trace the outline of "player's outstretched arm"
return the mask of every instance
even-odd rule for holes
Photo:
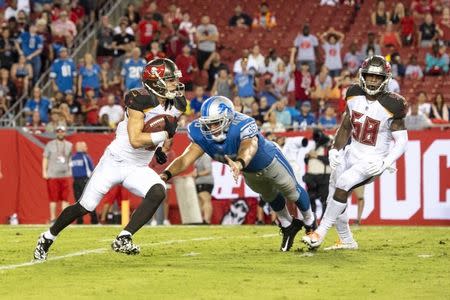
[[[231,160],[228,156],[225,156],[227,162],[230,167],[234,178],[236,181],[242,169],[243,169],[248,165],[255,155],[258,149],[258,137],[254,136],[255,137],[248,138],[241,141],[237,156],[235,160]]]
[[[127,110],[128,114],[128,122],[127,129],[130,143],[133,148],[140,148],[144,147],[155,146],[164,141],[168,138],[168,134],[164,131],[153,133],[146,133],[142,132],[144,125],[144,113],[140,111],[128,108]]]
[[[199,158],[205,153],[200,146],[195,143],[191,143],[186,149],[181,156],[177,157],[166,169],[163,173],[160,174],[161,179],[165,181],[169,180],[171,177],[176,176],[184,171],[191,165]]]
[[[388,156],[384,160],[386,167],[391,166],[396,160],[402,156],[407,149],[408,138],[408,134],[406,128],[404,118],[400,119],[394,119],[391,124],[390,127],[395,144],[389,152]]]
[[[352,128],[351,124],[350,115],[347,109],[342,122],[337,130],[335,138],[332,147],[334,149],[340,150],[344,148],[346,144],[347,144],[350,137]]]

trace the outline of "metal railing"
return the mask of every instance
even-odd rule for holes
[[[95,55],[96,51],[93,49],[95,37],[100,23],[94,20],[90,20],[77,35],[77,36],[74,42],[74,50],[71,56],[76,60],[80,58],[89,51]],[[25,93],[14,103],[0,120],[0,127],[14,127],[23,124],[24,107],[27,97],[29,96],[27,92],[23,92]],[[111,18],[118,19],[126,6],[128,5],[129,1],[106,0],[99,12],[99,16],[107,15]],[[50,67],[41,76],[34,86],[41,86],[42,94],[48,96],[52,94],[50,75]]]

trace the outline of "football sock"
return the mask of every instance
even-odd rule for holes
[[[155,184],[149,190],[139,206],[135,211],[131,217],[130,222],[125,226],[124,230],[128,232],[132,235],[136,232],[143,226],[150,221],[150,220],[155,213],[159,206],[166,196],[165,187],[161,184]]]
[[[333,199],[331,199],[328,204],[327,208],[323,217],[321,221],[320,225],[316,231],[321,237],[322,238],[324,238],[327,232],[335,223],[338,217],[345,209],[347,205],[346,203],[342,203],[337,201]]]
[[[78,202],[73,205],[69,206],[62,211],[60,215],[56,220],[54,224],[50,227],[49,231],[53,236],[57,236],[60,232],[74,221],[79,217],[84,215],[88,213],[88,212],[84,207],[80,206],[82,205]]]
[[[46,230],[48,231],[44,232],[44,238],[49,239],[54,241],[56,239],[56,235],[55,237],[53,234],[51,234],[50,230]]]
[[[308,226],[311,226],[313,223],[315,219],[314,215],[312,211],[311,207],[306,211],[300,211],[303,217],[303,223]]]
[[[119,233],[118,237],[129,235],[131,236],[132,234],[129,232],[125,230],[123,230]]]
[[[299,197],[295,203],[299,210],[303,212],[311,211],[311,207],[310,200],[309,196],[305,189],[301,188],[303,187],[298,186],[297,190],[298,190],[300,194]]]
[[[276,213],[282,227],[287,227],[291,224],[292,220],[292,217],[289,212],[286,205],[286,202],[283,196],[279,193],[276,198],[272,201],[268,202],[270,206]]]
[[[342,243],[350,243],[354,242],[354,241],[350,228],[349,224],[349,220],[346,209],[337,219],[336,222],[336,229],[340,239]]]

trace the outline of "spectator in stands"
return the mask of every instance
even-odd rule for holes
[[[327,129],[333,129],[337,126],[337,122],[335,109],[333,106],[329,105],[327,105],[325,111],[325,113],[321,116],[320,117],[318,123],[319,127]]]
[[[419,113],[420,114],[422,114],[426,116],[429,116],[431,111],[431,105],[428,101],[428,97],[426,92],[424,91],[420,91],[417,98],[417,102]],[[411,114],[411,110],[410,108],[410,112]]]
[[[389,80],[387,87],[387,90],[390,92],[394,92],[399,94],[401,92],[400,89],[400,85],[396,78],[397,77],[392,76]]]
[[[325,65],[329,71],[329,75],[334,78],[340,74],[342,67],[341,50],[343,46],[342,44],[345,35],[341,32],[336,30],[332,27],[331,27],[319,37],[322,43],[322,47],[325,53]]]
[[[169,5],[167,13],[164,14],[164,26],[169,28],[175,23],[180,23],[182,18],[181,9],[174,4],[170,4],[172,5]]]
[[[213,208],[211,202],[211,194],[213,190],[214,186],[214,178],[212,174],[212,159],[208,154],[204,153],[200,158],[195,161],[194,165],[195,169],[192,173],[192,177],[194,178],[200,206],[201,211],[204,224],[210,224],[213,211]]]
[[[15,41],[14,37],[11,36],[10,31],[4,24],[1,29],[0,46],[0,67],[3,68],[10,69],[13,63],[17,61],[18,59],[18,50],[16,47]]]
[[[137,27],[140,22],[141,18],[139,12],[137,12],[135,7],[134,3],[133,3],[128,4],[128,5],[124,15],[128,20],[128,23],[132,25],[131,26],[136,32]],[[150,10],[150,18],[153,19],[153,14]]]
[[[218,74],[221,69],[225,69],[229,72],[228,66],[221,61],[221,58],[219,53],[217,52],[213,52],[205,63],[204,66],[204,71],[205,69],[208,73],[208,83],[207,90],[211,90],[212,87]]]
[[[45,125],[41,120],[39,111],[34,111],[32,115],[31,122],[26,122],[26,127],[23,129],[32,134],[42,134],[45,130]]]
[[[70,184],[71,170],[70,164],[72,148],[72,143],[65,140],[65,135],[66,129],[63,125],[56,128],[56,139],[48,142],[44,149],[42,165],[42,176],[47,182],[48,192],[50,200],[50,224],[54,221],[56,217],[57,202],[61,202],[61,211],[65,209],[69,204],[68,199],[69,201]]]
[[[409,79],[414,79],[419,80],[423,78],[423,76],[422,67],[418,64],[417,59],[417,57],[414,53],[411,57],[409,62],[407,66],[406,67],[405,76]]]
[[[65,97],[65,104],[66,102],[69,108],[70,114],[74,116],[74,118],[75,120],[75,116],[81,114],[82,112],[81,106],[80,102],[76,99],[75,98],[73,93],[67,93]]]
[[[195,96],[190,102],[190,106],[192,110],[193,110],[195,115],[200,115],[200,112],[201,106],[203,103],[208,97],[205,93],[204,88],[201,86],[196,86],[194,89],[194,96]]]
[[[121,105],[116,104],[115,97],[113,94],[111,94],[107,96],[107,104],[101,107],[99,113],[99,117],[103,116],[104,114],[108,115],[110,123],[114,124],[115,128],[119,122],[123,119],[124,111]]]
[[[152,1],[148,6],[149,7],[141,7],[140,12],[146,11],[148,12],[149,10],[152,14],[152,16],[153,20],[157,21],[161,27],[163,24],[163,16],[158,12],[157,3],[156,1]]]
[[[102,89],[102,94],[113,92],[122,91],[121,88],[121,78],[116,71],[116,69],[112,69],[111,66],[107,60],[106,60],[102,63],[101,67]]]
[[[30,83],[32,79],[33,74],[32,67],[31,65],[26,63],[26,59],[25,56],[21,55],[20,54],[18,62],[13,64],[11,68],[11,78],[15,84],[17,89],[19,92],[19,94],[27,93],[29,91]]]
[[[276,49],[272,48],[270,49],[269,50],[269,55],[265,58],[267,59],[268,57],[268,65],[263,72],[264,73],[268,72],[268,73],[272,74],[272,75],[276,73],[279,67],[279,64],[283,62],[283,61],[277,54]],[[289,67],[287,71],[291,71]],[[285,66],[287,65],[285,64],[284,64]]]
[[[19,32],[19,27],[17,22],[15,18],[11,18],[6,20],[9,22],[7,26],[10,32],[11,37],[15,38],[16,39],[20,36],[21,32],[20,30]]]
[[[390,18],[390,12],[386,11],[385,1],[381,0],[378,0],[376,5],[376,9],[371,15],[371,19],[372,25],[377,26],[385,26]]]
[[[273,105],[276,102],[281,99],[282,95],[282,94],[278,92],[275,88],[275,86],[272,82],[270,78],[266,78],[264,81],[264,84],[258,94],[258,98],[265,97],[267,101],[269,106]]]
[[[431,47],[433,45],[434,41],[438,39],[439,35],[442,35],[442,33],[439,28],[438,28],[434,22],[432,15],[428,12],[425,16],[424,22],[420,25],[418,35],[418,39],[420,47],[427,48]]]
[[[242,53],[241,57],[236,60],[233,65],[233,73],[241,73],[242,71],[242,66],[241,68],[242,62],[242,60],[246,59],[247,60],[248,60],[249,54],[249,50],[244,48],[243,50],[242,48]]]
[[[271,108],[268,113],[272,112],[275,114],[277,122],[281,123],[285,128],[290,127],[292,123],[292,117],[288,110],[286,106],[287,99],[283,98],[278,101],[271,106]]]
[[[415,22],[413,16],[411,16],[411,13],[409,9],[405,9],[405,17],[402,18],[400,22],[400,33],[403,46],[407,46],[412,45],[413,42],[416,29],[415,28]]]
[[[192,22],[190,21],[190,17],[189,13],[185,12],[183,15],[182,21],[181,22],[179,26],[179,30],[185,31],[188,35],[189,39],[189,45],[192,47],[190,48],[195,48],[196,46],[194,37],[196,29]]]
[[[77,31],[76,26],[68,17],[68,12],[64,10],[59,14],[59,18],[55,21],[52,22],[52,35],[55,40],[60,42],[65,45],[69,48],[72,48],[73,44],[74,37],[77,35]]]
[[[112,56],[114,53],[112,47],[114,32],[112,27],[109,22],[109,17],[106,15],[101,17],[101,23],[96,35],[96,40],[95,38],[93,49],[96,49],[97,56]]]
[[[276,71],[274,72],[272,77],[271,80],[277,93],[284,94],[287,92],[287,86],[289,82],[290,78],[290,69],[289,67],[287,68],[282,60],[280,60],[280,62],[277,67]]]
[[[141,77],[142,71],[146,64],[145,60],[141,58],[141,52],[140,48],[136,47],[131,51],[131,58],[125,60],[122,68],[121,75],[121,86],[123,91],[127,91],[136,88],[142,87]]]
[[[410,112],[405,118],[405,125],[408,130],[422,130],[431,127],[432,123],[431,122],[425,114],[419,113],[419,106],[417,103],[413,103],[410,107]]]
[[[43,49],[41,55],[42,66],[41,70],[45,70],[49,68],[54,59],[54,55],[53,40],[51,32],[51,28],[49,24],[46,19],[42,18],[41,18],[36,21],[37,33],[38,34],[43,37]]]
[[[361,54],[357,53],[357,48],[356,42],[353,41],[350,45],[349,50],[350,51],[345,54],[343,62],[347,69],[353,76],[356,75],[362,62],[361,58]]]
[[[126,18],[124,19],[121,18],[119,25],[119,32],[114,34],[113,39],[112,46],[111,46],[114,52],[114,57],[119,58],[121,57],[127,52],[135,47],[135,39],[134,35],[127,32],[128,25],[128,21]]]
[[[7,110],[8,112],[8,107],[7,103],[6,98],[5,96],[1,96],[0,94],[0,118],[5,117]]]
[[[328,100],[330,97],[331,92],[333,85],[333,80],[329,74],[328,68],[324,65],[323,65],[320,70],[319,74],[316,75],[314,79],[314,84],[315,88],[313,92],[311,94],[311,98],[315,100]]]
[[[53,92],[59,91],[64,93],[69,92],[75,91],[75,80],[77,73],[75,65],[72,59],[68,55],[68,49],[62,46],[59,50],[59,58],[55,60],[51,66],[50,71],[50,77],[52,82]]]
[[[220,69],[218,75],[215,80],[214,84],[211,90],[211,94],[214,95],[218,95],[227,97],[228,99],[232,99],[233,97],[233,90],[234,86],[233,79],[232,75],[227,72],[229,71],[225,68],[221,68],[223,69]]]
[[[296,49],[297,53],[296,62],[297,69],[300,69],[302,64],[305,63],[309,65],[309,71],[312,75],[316,75],[316,59],[318,52],[318,40],[316,36],[310,33],[310,28],[308,24],[303,25],[303,32],[298,34],[294,41],[294,45]]]
[[[161,50],[161,46],[159,42],[157,41],[152,41],[151,44],[149,52],[146,53],[145,58],[148,61],[150,61],[157,58],[165,58],[166,56],[166,54]]]
[[[401,2],[397,2],[394,7],[394,9],[391,15],[390,21],[395,25],[400,24],[401,20],[405,17],[405,7],[403,3]]]
[[[84,8],[79,2],[79,0],[72,0],[70,3],[70,11],[69,16],[71,21],[75,24],[78,29],[82,29],[84,22],[86,13]]]
[[[61,118],[66,122],[67,126],[72,126],[72,125],[74,122],[74,115],[71,114],[69,105],[66,103],[64,102],[59,105],[59,109],[61,114]]]
[[[376,41],[375,37],[376,37],[374,32],[369,32],[367,38],[367,43],[363,44],[360,54],[362,56],[362,60],[363,60],[367,57],[369,57],[375,55],[382,55],[380,46]]]
[[[239,96],[235,96],[233,99],[233,101],[234,107],[236,112],[244,113],[244,106],[242,102],[240,97]]]
[[[36,26],[33,24],[29,27],[29,31],[25,31],[21,33],[17,41],[20,46],[19,54],[25,56],[28,63],[32,64],[33,72],[33,83],[36,83],[40,75],[42,62],[41,63],[41,58],[40,54],[42,53],[43,49],[43,41],[42,36],[38,35]]]
[[[270,30],[277,25],[275,16],[274,14],[270,12],[268,4],[266,2],[262,2],[259,7],[259,11],[255,16],[253,20],[252,27],[257,28],[262,28]]]
[[[309,71],[309,66],[307,62],[303,62],[299,71],[295,69],[295,65],[291,64],[295,70],[294,71],[295,95],[295,101],[296,99],[295,105],[289,105],[291,106],[295,106],[298,110],[301,106],[302,102],[311,100],[311,94],[315,87],[314,78]]]
[[[309,101],[305,101],[301,103],[300,111],[300,115],[298,115],[294,121],[298,122],[301,128],[308,126],[314,125],[316,123],[316,119],[314,115],[311,111],[311,102]]]
[[[65,126],[67,125],[65,121],[62,117],[60,110],[55,108],[51,110],[50,119],[49,123],[45,126],[45,130],[47,133],[51,133],[55,132],[58,127],[61,126]]]
[[[424,15],[429,14],[433,14],[438,10],[433,0],[414,0],[411,5],[411,9],[414,13],[414,16],[418,18],[422,18]]]
[[[119,34],[123,31],[132,36],[135,37],[135,33],[128,20],[128,18],[124,17],[120,17],[119,21],[117,26],[113,28],[114,35]]]
[[[241,66],[242,72],[235,74],[234,80],[234,84],[236,85],[237,90],[237,94],[241,99],[244,106],[250,107],[252,102],[255,100],[255,85],[256,83],[254,75],[250,71],[247,66],[248,66],[248,59],[243,59],[241,62]]]
[[[180,82],[182,82],[185,86],[185,91],[193,91],[193,86],[194,78],[198,71],[198,67],[196,58],[191,54],[191,50],[190,46],[186,44],[182,49],[182,54],[178,55],[175,61],[183,76],[180,78]]]
[[[446,49],[444,45],[440,46],[438,42],[433,44],[431,53],[427,53],[425,60],[426,65],[425,68],[425,73],[428,75],[438,76],[440,75],[447,74],[449,69],[449,57],[446,53]]]
[[[46,98],[42,97],[41,90],[38,86],[33,88],[33,93],[32,97],[28,99],[25,105],[24,110],[26,118],[26,122],[31,123],[31,119],[34,112],[39,111],[40,121],[44,123],[49,123],[49,116],[48,114],[51,107],[50,101]]]
[[[429,116],[432,121],[438,123],[445,122],[449,122],[449,115],[450,113],[449,108],[444,100],[444,96],[442,93],[438,93],[435,97],[434,102],[432,103],[430,112]]]
[[[95,91],[91,88],[87,88],[85,91],[85,96],[86,98],[82,104],[82,112],[85,116],[85,124],[88,126],[93,126],[98,125],[99,121],[99,113],[98,100],[95,96]]]
[[[280,132],[284,132],[286,131],[285,127],[281,123],[277,121],[277,119],[276,115],[274,111],[268,111],[265,120],[267,121],[263,123],[260,130],[263,132],[273,132],[275,133]]]
[[[242,11],[242,7],[238,4],[235,8],[235,14],[229,19],[228,26],[233,27],[244,28],[248,28],[253,25],[252,24],[253,20],[252,19],[249,15]]]
[[[264,123],[264,118],[261,114],[260,108],[258,102],[257,103],[256,101],[252,103],[250,116],[255,119],[257,125],[260,126]]]
[[[210,17],[205,15],[201,19],[201,24],[197,27],[196,31],[197,45],[197,50],[198,48],[197,55],[198,65],[200,69],[204,69],[204,64],[213,52],[216,51],[216,44],[218,40],[219,34],[216,26],[210,23]]]
[[[266,97],[261,97],[259,103],[259,112],[264,119],[265,119],[266,116],[271,107],[268,103],[268,102]]]
[[[0,68],[0,97],[5,97],[9,104],[10,105],[12,105],[17,99],[17,90],[15,86],[15,85],[10,78],[10,74],[8,70],[4,68]]]
[[[441,41],[443,41],[446,46],[450,46],[450,8],[448,7],[444,7],[442,12],[442,16],[440,18],[438,22],[438,26],[442,32]]]
[[[89,87],[93,89],[97,98],[100,94],[101,80],[101,69],[99,65],[95,62],[93,56],[89,53],[84,54],[84,66],[81,66],[79,70],[78,83],[78,96],[83,96],[85,90]]]
[[[381,34],[380,41],[382,47],[389,48],[387,47],[393,48],[397,51],[401,46],[402,45],[400,36],[398,32],[394,31],[393,27],[393,23],[389,20],[386,26],[386,30]]]
[[[253,46],[252,50],[249,54],[248,59],[248,63],[247,68],[249,69],[253,67],[256,70],[257,74],[262,74],[265,68],[264,63],[265,58],[264,57],[260,52],[260,48],[257,44]]]
[[[4,18],[5,20],[9,20],[11,18],[16,18],[18,13],[19,9],[17,5],[17,0],[13,0],[9,1],[9,6],[5,9],[4,14]]]
[[[164,46],[167,57],[174,61],[175,61],[178,56],[182,54],[183,48],[185,45],[189,45],[190,40],[189,39],[189,35],[187,31],[180,29],[180,24],[177,20],[171,25],[171,29],[168,35],[164,40]]]
[[[403,64],[401,58],[400,53],[396,51],[395,52],[390,55],[391,56],[386,56],[386,59],[390,62],[392,71],[392,77],[397,79],[405,76],[406,68]]]
[[[139,23],[138,27],[137,28],[137,33],[139,44],[139,46],[143,52],[147,50],[150,44],[154,39],[157,35],[158,30],[159,30],[158,26],[158,22],[153,19],[153,14],[151,10],[147,10],[149,11],[146,11],[143,18]]]

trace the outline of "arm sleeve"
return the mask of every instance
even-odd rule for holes
[[[408,135],[407,130],[401,130],[392,132],[393,137],[395,142],[394,147],[390,150],[388,155],[384,160],[386,166],[391,166],[396,160],[402,156],[407,149],[408,137]]]
[[[258,134],[258,130],[257,125],[254,119],[249,119],[252,121],[245,122],[247,123],[243,125],[240,130],[240,139],[242,140],[254,137],[255,136]]]

